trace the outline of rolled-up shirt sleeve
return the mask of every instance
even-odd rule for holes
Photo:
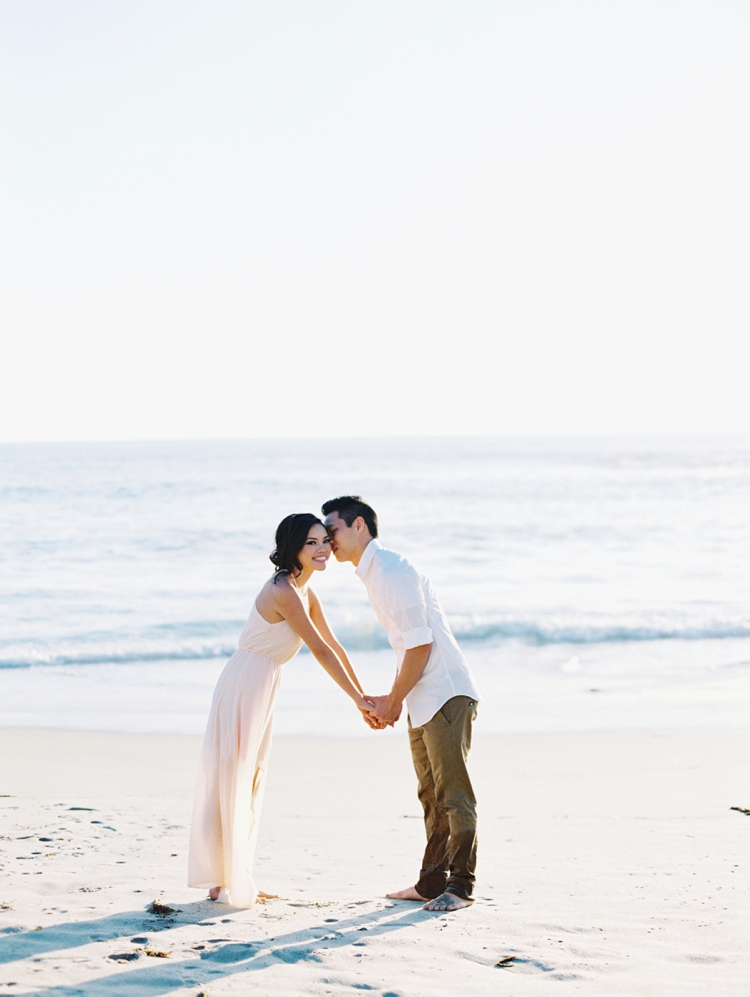
[[[428,624],[426,604],[419,576],[414,570],[401,570],[394,572],[386,572],[381,580],[381,598],[394,627],[389,636],[393,645],[406,650],[432,643],[433,639],[432,630]]]

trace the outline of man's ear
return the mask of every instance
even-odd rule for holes
[[[362,516],[358,516],[355,521],[355,527],[358,533],[362,533],[366,527],[366,524]]]

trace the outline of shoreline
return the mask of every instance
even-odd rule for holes
[[[535,995],[545,993],[647,995],[738,994],[750,988],[750,962],[744,941],[750,928],[750,871],[745,860],[750,819],[729,807],[750,807],[750,729],[477,735],[470,763],[481,810],[477,901],[471,909],[448,915],[427,914],[416,905],[385,900],[385,892],[413,883],[423,847],[423,829],[406,738],[277,738],[273,745],[256,862],[257,885],[282,897],[248,910],[220,907],[184,885],[192,789],[201,738],[177,735],[121,734],[5,728],[0,730],[0,795],[2,884],[0,902],[0,982],[5,992],[98,997],[111,991],[127,995],[260,993],[353,995],[360,991],[418,997],[460,986],[466,994]],[[164,918],[145,911],[154,898],[180,911]]]
[[[488,735],[515,733],[602,732],[617,730],[744,729],[750,715],[750,676],[745,665],[750,657],[750,638],[711,640],[626,642],[609,644],[528,646],[519,642],[464,648],[482,693],[475,732]],[[223,658],[137,662],[104,665],[40,665],[25,669],[0,668],[0,728],[89,730],[202,736]],[[312,656],[300,654],[285,670],[275,709],[274,737],[304,736],[367,737],[369,732]],[[389,689],[396,665],[391,650],[353,653],[352,660],[365,689]]]

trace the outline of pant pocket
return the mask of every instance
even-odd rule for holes
[[[439,712],[445,721],[450,725],[452,721],[452,718],[450,705],[450,701],[448,701],[440,708]]]

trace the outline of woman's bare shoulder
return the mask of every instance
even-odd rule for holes
[[[299,598],[297,591],[286,576],[273,576],[266,581],[256,599],[256,605],[262,614],[277,613],[283,618],[283,610],[295,605]]]

